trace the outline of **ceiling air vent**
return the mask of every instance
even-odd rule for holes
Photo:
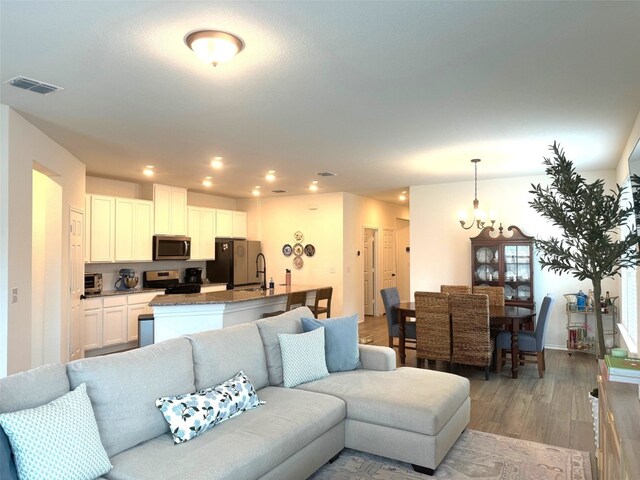
[[[328,177],[335,176],[338,174],[331,172],[326,171],[324,172],[318,172],[316,175],[324,177]]]
[[[278,193],[278,194],[282,193],[286,193],[286,190],[283,190],[279,189],[277,190],[272,190],[272,193]]]
[[[22,76],[18,76],[4,82],[16,87],[26,90],[32,91],[43,95],[47,95],[65,89],[56,86]]]

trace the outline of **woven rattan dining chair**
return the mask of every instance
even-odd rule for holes
[[[489,298],[489,306],[504,306],[505,302],[504,287],[492,286],[474,286],[472,293],[477,294],[486,294]]]
[[[494,342],[490,336],[489,300],[488,295],[478,294],[450,294],[450,300],[452,331],[452,352],[451,361],[455,363],[485,367],[485,379],[489,380],[489,373],[494,347]]]
[[[449,302],[449,297],[448,293],[424,292],[415,292],[416,328],[416,355],[418,367],[423,366],[425,360],[432,360],[451,361],[451,326]]]
[[[471,287],[466,285],[441,285],[440,290],[441,293],[445,293],[449,294],[456,293],[468,294],[472,293],[471,291]]]
[[[543,378],[546,369],[545,360],[545,337],[549,314],[554,298],[551,294],[547,294],[543,299],[540,311],[536,323],[535,331],[531,332],[522,330],[518,332],[518,351],[521,363],[537,363],[539,378]],[[496,372],[499,373],[506,360],[506,353],[511,351],[511,335],[510,331],[504,331],[499,333],[496,339]],[[530,358],[533,355],[534,359]]]

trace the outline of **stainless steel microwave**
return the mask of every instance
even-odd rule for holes
[[[186,260],[190,259],[191,245],[191,238],[187,236],[159,235],[155,235],[153,238],[153,261],[164,260]]]

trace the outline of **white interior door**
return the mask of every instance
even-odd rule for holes
[[[394,243],[395,233],[393,229],[384,229],[383,232],[383,288],[397,287],[396,280],[395,251],[395,241]]]
[[[376,231],[372,229],[365,229],[364,232],[363,251],[364,261],[364,311],[365,315],[374,315],[375,305],[375,235]]]
[[[69,242],[70,246],[69,264],[70,280],[70,297],[69,302],[70,306],[69,321],[69,360],[75,360],[84,357],[83,336],[83,323],[84,315],[82,302],[80,297],[84,292],[84,259],[83,250],[84,228],[85,228],[83,212],[77,210],[71,209],[70,214],[70,238]]]

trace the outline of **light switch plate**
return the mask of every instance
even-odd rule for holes
[[[18,301],[18,288],[16,287],[11,289],[11,303],[17,303]]]

